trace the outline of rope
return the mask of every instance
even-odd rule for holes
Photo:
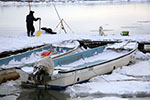
[[[109,81],[105,79],[102,77],[101,76],[102,79],[108,83],[109,83]],[[100,75],[98,74],[93,70],[92,70],[96,75],[96,76]]]
[[[61,23],[62,20],[61,20],[54,30],[55,31]]]

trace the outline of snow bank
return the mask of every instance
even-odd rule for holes
[[[90,82],[82,84],[80,84],[68,87],[66,91],[66,93],[69,93],[72,98],[81,97],[89,96],[102,95],[115,95],[113,96],[119,95],[127,97],[133,96],[144,95],[150,94],[150,89],[149,85],[150,83],[148,82],[132,81],[121,81],[121,80],[116,82],[114,81],[115,82],[107,81],[109,82],[104,81],[106,82],[101,81],[97,82]]]
[[[135,63],[135,64],[128,67],[126,66],[122,68],[124,69],[119,69],[115,71],[125,75],[136,76],[140,76],[144,77],[145,76],[149,76],[150,78],[150,60],[148,61],[143,61]]]
[[[146,60],[150,59],[150,53],[143,53],[139,51],[138,50],[134,56],[134,58],[141,60]]]
[[[82,36],[78,35],[67,34],[63,34],[51,35],[47,34],[43,34],[39,37],[28,37],[24,35],[18,36],[1,36],[0,38],[1,42],[0,40],[0,45],[1,47],[0,52],[9,51],[14,51],[20,49],[31,47],[34,47],[39,45],[48,44],[56,44],[66,40],[67,42],[67,40],[76,39],[81,39]],[[88,37],[87,38],[90,36],[84,36],[84,38]]]
[[[19,34],[19,36],[0,36],[0,48],[1,46],[0,52],[9,51],[13,51],[25,48],[39,46],[39,45],[48,44],[54,44],[58,45],[61,43],[59,42],[66,41],[77,40],[88,39],[98,41],[107,41],[111,40],[113,41],[117,40],[124,41],[129,40],[136,41],[134,40],[139,41],[150,41],[150,38],[146,38],[149,37],[150,37],[150,35],[141,35],[127,36],[115,35],[111,35],[101,36],[93,34],[68,34],[70,33],[66,34],[61,34],[53,35],[41,33],[43,34],[39,37],[27,37],[24,32],[23,34]]]

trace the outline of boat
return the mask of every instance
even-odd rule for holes
[[[0,59],[0,66],[7,65],[7,67],[10,66],[14,66],[10,64],[9,66],[9,64],[12,60],[20,62],[22,59],[27,58],[28,58],[32,55],[36,55],[33,57],[37,57],[37,58],[36,60],[41,58],[41,53],[45,51],[51,51],[53,55],[54,54],[56,54],[52,56],[54,56],[54,58],[66,55],[72,53],[79,48],[79,45],[72,47],[62,47],[50,45],[48,44],[49,45],[42,46],[42,47],[27,51],[28,52],[21,53],[14,55],[8,56],[10,57],[5,57]],[[32,62],[34,62],[33,59]],[[20,65],[20,64],[19,62],[19,67]],[[15,67],[17,65],[16,63]]]
[[[83,51],[78,53],[61,57],[54,59],[53,58],[54,66],[54,71],[52,75],[50,77],[49,75],[44,77],[42,77],[46,79],[46,81],[35,81],[33,77],[33,66],[22,66],[17,69],[17,71],[20,75],[21,82],[22,86],[29,87],[38,87],[52,89],[65,89],[65,88],[74,84],[85,82],[86,82],[90,79],[96,76],[112,72],[116,68],[124,66],[130,63],[131,60],[132,62],[132,57],[135,52],[136,52],[137,48],[137,44],[136,42],[132,42],[128,41],[130,42],[116,43],[112,45],[107,45],[101,46]]]
[[[32,55],[40,56],[35,60],[39,60],[38,61],[43,58],[41,56],[42,52],[47,51],[51,51],[52,55],[51,53],[52,59],[53,59],[68,55],[75,53],[76,53],[79,48],[80,44],[76,42],[78,41],[73,41],[75,45],[74,47],[70,47],[58,46],[48,45],[38,48],[22,53],[3,58],[0,59],[0,83],[7,82],[5,81],[19,78],[19,74],[17,73],[15,68],[20,66],[24,66],[29,65],[27,66],[32,66],[37,62],[34,60],[30,61],[30,64],[29,62],[27,63],[11,64],[9,63],[12,61],[21,62],[21,60],[27,58],[29,59],[30,55],[32,59]]]

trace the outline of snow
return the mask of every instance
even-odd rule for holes
[[[150,41],[150,38],[146,38],[149,37],[150,37],[150,35],[144,35],[146,36],[140,35],[132,36],[134,35],[128,36],[122,36],[117,34],[115,35],[111,35],[101,36],[94,34],[86,35],[88,34],[65,34],[61,33],[63,34],[52,35],[48,34],[44,34],[44,31],[40,37],[28,37],[27,38],[26,33],[23,33],[17,36],[0,36],[0,48],[1,46],[0,52],[9,51],[14,51],[20,49],[31,47],[33,47],[45,44],[58,44],[63,41],[76,40],[89,39],[97,41],[100,40],[100,41],[105,40],[103,41],[109,40],[107,41],[112,40],[123,40],[121,41],[129,40],[144,41],[142,40],[146,41]]]
[[[118,71],[118,72],[125,75],[139,76],[145,77],[143,76],[149,76],[150,74],[150,60],[148,61],[144,61],[138,62],[133,65],[132,65],[129,67],[125,66],[124,68],[120,70],[119,68]],[[148,70],[145,70],[146,69]]]
[[[53,44],[53,46],[60,47],[64,47],[73,48],[79,46],[79,42],[72,40],[67,40]]]
[[[40,56],[41,52],[35,52],[37,53],[33,53],[28,57],[23,58],[19,61],[14,60],[14,59],[9,62],[8,65],[2,64],[4,65],[0,66],[0,68],[8,68],[20,66],[24,64],[29,64],[37,61],[41,59],[41,54]]]
[[[150,95],[150,53],[145,53],[145,54],[139,51],[138,50],[134,56],[134,62],[127,66],[124,66],[113,71],[112,74],[98,76],[91,79],[89,82],[81,84],[77,84],[69,87],[66,89],[65,93],[67,93],[71,96],[71,100],[89,100],[87,99],[94,100],[129,100],[128,97],[145,96]],[[76,45],[76,43],[72,45],[73,44],[68,44],[64,41],[71,41],[76,40],[89,39],[97,41],[100,40],[100,41],[105,40],[103,41],[110,40],[119,40],[124,41],[128,40],[137,41],[150,41],[150,34],[144,35],[138,35],[122,36],[119,34],[108,34],[110,35],[105,34],[104,36],[100,36],[96,34],[77,34],[79,33],[71,34],[63,34],[52,35],[46,34],[43,32],[40,37],[27,37],[25,32],[15,36],[0,35],[0,48],[1,46],[0,52],[9,51],[13,51],[25,48],[39,46],[39,45],[48,44],[52,44],[58,46],[66,46],[71,47]],[[13,81],[9,81],[6,86],[3,84],[0,85],[0,90],[1,88],[0,94],[9,94],[13,93],[16,89],[15,90],[14,83],[15,85],[17,84]],[[8,64],[11,65],[17,65],[26,63],[30,63],[31,59],[34,60],[40,59],[37,57],[39,56],[35,57],[35,55],[31,55],[31,57],[22,59],[20,62],[13,60]],[[14,2],[0,2],[0,5],[7,6],[20,5],[24,5],[28,6],[28,3]],[[117,1],[115,2],[128,1],[126,0],[114,0],[114,2]],[[129,0],[132,1],[150,1],[148,0]],[[36,4],[31,4],[34,5],[40,5],[45,3],[34,3]],[[26,68],[25,70],[29,72],[34,69],[30,69]],[[129,44],[131,45],[127,45],[127,49],[128,48],[132,47],[133,44]],[[10,67],[7,65],[5,66],[0,66],[1,67],[5,68],[6,67]],[[123,98],[123,97],[127,97],[128,98]],[[17,91],[18,92],[19,88]]]
[[[0,38],[1,42],[0,40],[0,45],[1,47],[0,52],[9,51],[14,51],[16,50],[25,48],[39,46],[37,45],[49,44],[53,43],[53,44],[57,43],[56,44],[65,40],[76,39],[80,39],[80,35],[63,34],[53,35],[43,34],[39,37],[28,37],[24,35],[21,34],[21,36],[11,36],[13,37],[7,36],[9,37],[5,36],[1,36]]]
[[[33,67],[24,67],[21,69],[25,72],[30,74],[33,73]]]
[[[126,49],[130,49],[135,48],[137,47],[136,43],[137,44],[136,42],[124,41],[126,42],[116,43],[114,44],[107,47],[107,48],[114,49],[124,49],[122,48]]]
[[[135,58],[141,60],[148,60],[150,57],[150,53],[143,53],[139,51],[137,51],[135,56],[134,54],[134,56]]]

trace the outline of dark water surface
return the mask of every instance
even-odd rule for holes
[[[0,86],[0,100],[67,100],[65,99],[69,98],[69,94],[65,94],[64,91],[65,90],[51,90],[35,88],[29,88],[21,87],[20,84],[20,80],[15,80],[17,81],[11,81],[4,83],[3,82]]]

